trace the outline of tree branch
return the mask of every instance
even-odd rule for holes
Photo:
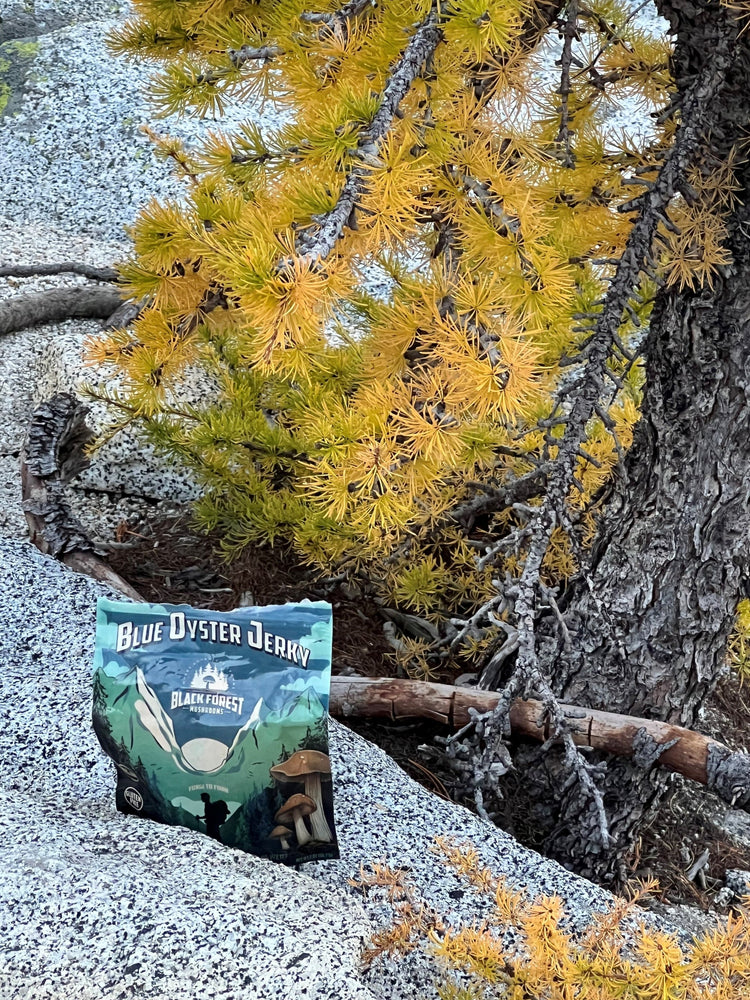
[[[297,256],[306,262],[326,258],[341,238],[345,227],[355,216],[358,196],[364,188],[369,170],[367,162],[377,156],[379,142],[386,136],[393,123],[400,104],[419,73],[425,61],[436,49],[443,36],[437,25],[437,16],[434,9],[415,31],[395,67],[383,92],[381,103],[368,130],[362,132],[356,152],[351,154],[364,162],[351,168],[334,208],[324,215],[313,232],[309,231],[302,234],[297,243]]]
[[[257,47],[247,46],[243,46],[239,49],[229,49],[228,54],[233,66],[238,69],[248,62],[255,61],[269,62],[278,56],[283,54],[283,50],[277,46],[263,46]],[[220,79],[223,74],[217,72],[216,74],[204,74],[201,78],[201,82],[213,82]]]
[[[122,296],[116,289],[96,286],[79,286],[72,288],[55,288],[44,292],[22,295],[0,300],[0,335],[7,334],[29,327],[58,322],[75,318],[106,318],[112,315],[122,303]]]
[[[570,96],[572,92],[571,82],[572,46],[574,40],[577,36],[578,5],[576,0],[569,0],[564,32],[564,41],[561,62],[561,81],[559,92],[561,96],[560,117],[560,125],[556,141],[562,148],[562,162],[565,167],[571,169],[575,167],[575,158],[572,150],[570,128]]]
[[[28,265],[18,264],[0,265],[0,277],[24,277],[47,276],[71,273],[81,275],[92,280],[111,283],[117,283],[119,279],[118,273],[115,269],[107,267],[99,267],[76,261],[66,261],[52,264],[32,264]]]
[[[332,29],[344,26],[346,22],[358,16],[368,8],[376,8],[376,0],[350,0],[337,11],[325,13],[304,12],[299,17],[304,22],[314,24],[323,24]]]
[[[750,755],[732,751],[722,743],[690,729],[659,721],[560,704],[572,740],[577,747],[587,747],[618,756],[634,757],[644,766],[658,765],[702,784],[732,806],[750,809]],[[341,718],[368,717],[397,721],[416,718],[429,719],[452,728],[475,724],[476,717],[489,718],[501,697],[500,693],[446,685],[389,678],[335,677],[331,681],[330,714]],[[510,705],[509,716],[512,735],[542,742],[558,741],[543,701],[517,699]]]

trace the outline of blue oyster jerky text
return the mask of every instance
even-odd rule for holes
[[[198,830],[230,846],[288,863],[337,858],[327,726],[330,685],[332,623],[331,606],[323,601],[242,609],[225,613],[180,606],[141,604],[98,599],[92,723],[100,743],[117,767],[116,805],[120,811]]]

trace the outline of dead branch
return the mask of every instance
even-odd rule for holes
[[[698,732],[664,722],[562,704],[560,708],[573,743],[580,747],[588,747],[618,756],[633,757],[646,766],[658,765],[702,784],[733,806],[748,809],[750,805],[750,755],[732,751],[723,744]],[[472,723],[477,716],[491,713],[501,697],[500,693],[433,683],[386,678],[342,677],[334,676],[331,681],[330,714],[341,718],[366,717],[397,721],[412,718],[429,719],[452,728],[459,728]],[[512,735],[544,742],[555,739],[553,723],[541,700],[519,700],[512,702],[509,715]]]
[[[70,319],[103,319],[112,315],[122,302],[121,294],[114,288],[95,286],[77,286],[73,288],[56,288],[43,292],[16,296],[0,301],[0,335],[12,333],[30,327],[60,322]]]
[[[22,277],[51,276],[69,273],[81,275],[92,280],[110,283],[116,283],[119,279],[118,273],[115,269],[107,267],[99,267],[76,261],[65,261],[65,262],[46,264],[32,264],[24,265],[20,264],[0,265],[0,277]]]
[[[538,466],[519,478],[510,480],[491,491],[485,483],[478,485],[483,492],[472,499],[451,510],[446,516],[455,522],[471,524],[477,516],[504,510],[518,502],[526,502],[541,495],[544,491],[551,463],[547,463]]]

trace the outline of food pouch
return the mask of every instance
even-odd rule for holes
[[[121,602],[98,599],[92,724],[100,743],[117,767],[116,805],[120,811],[200,831],[229,846],[287,863],[337,858],[327,728],[331,662],[332,614],[329,603],[316,602],[244,608],[226,613],[178,606]]]

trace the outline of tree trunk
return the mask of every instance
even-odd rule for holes
[[[734,259],[711,288],[684,292],[661,290],[655,306],[646,345],[647,386],[643,409],[622,480],[617,483],[595,546],[590,577],[594,587],[582,586],[568,596],[566,615],[573,652],[563,655],[551,637],[540,650],[558,696],[565,701],[692,727],[703,703],[724,669],[725,651],[750,554],[750,256],[747,164],[740,166],[741,201],[728,220],[730,248]],[[603,881],[617,876],[623,856],[664,793],[667,779],[653,767],[656,758],[647,746],[637,761],[609,761],[601,782],[614,845],[607,851],[598,844],[595,810],[575,785],[560,795],[562,771],[560,760],[540,760],[538,752],[522,751],[523,783],[534,780],[529,802],[535,821],[546,831],[548,852],[579,872]],[[720,157],[747,134],[750,121],[750,60],[746,35],[739,38],[726,9],[714,4],[701,10],[680,1],[659,7],[678,32],[674,74],[680,87],[711,57],[723,37],[733,37],[733,62],[721,100],[712,109],[712,120],[698,125]]]

